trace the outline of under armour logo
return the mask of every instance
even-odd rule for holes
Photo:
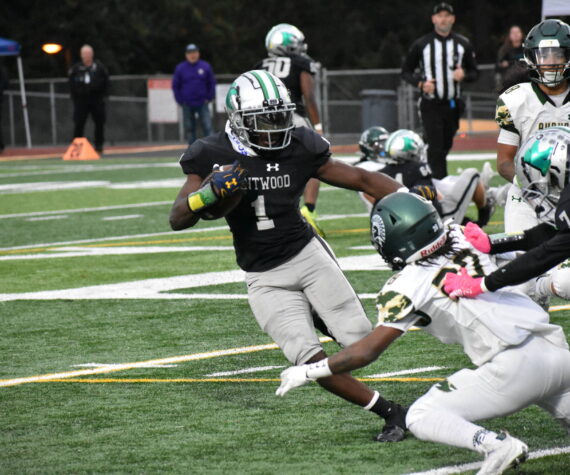
[[[512,196],[511,197],[512,201],[522,202],[522,197]]]
[[[266,165],[268,173],[270,171],[279,171],[279,163],[272,164],[268,163]]]
[[[237,181],[234,177],[232,180],[228,181],[225,182],[225,185],[228,189],[232,187],[233,186],[237,186]]]

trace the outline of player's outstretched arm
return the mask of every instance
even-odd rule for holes
[[[336,374],[345,373],[365,366],[376,360],[383,351],[395,340],[404,333],[400,330],[384,326],[379,326],[364,338],[328,358],[314,363],[291,367],[281,372],[281,384],[275,395],[283,396],[292,389],[299,387],[317,379]]]
[[[323,181],[332,185],[353,190],[360,191],[379,199],[403,187],[402,185],[387,175],[379,172],[370,172],[358,167],[351,166],[339,161],[330,159],[318,169],[318,177]]]
[[[499,174],[509,182],[512,182],[515,176],[514,158],[519,147],[507,144],[497,143],[497,170]]]
[[[191,211],[188,204],[188,195],[198,190],[200,187],[202,179],[199,175],[191,174],[187,176],[186,181],[180,190],[176,199],[171,209],[169,221],[170,221],[170,225],[173,230],[182,230],[193,226],[200,220],[199,216]]]

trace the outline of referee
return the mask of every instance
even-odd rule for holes
[[[454,136],[459,127],[459,118],[464,109],[464,103],[461,97],[461,82],[466,81],[475,81],[479,75],[473,49],[468,39],[451,31],[455,20],[453,7],[443,1],[434,7],[432,17],[434,31],[419,38],[412,45],[402,67],[402,79],[420,89],[421,97],[419,105],[425,140],[428,145],[428,159],[434,178],[440,179],[447,176],[446,156],[452,146]]]

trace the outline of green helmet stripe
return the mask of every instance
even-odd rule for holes
[[[251,71],[251,73],[259,83],[262,89],[265,98],[268,99],[280,98],[277,86],[271,75],[264,71]],[[273,98],[271,96],[273,92]]]
[[[542,176],[546,176],[550,168],[551,163],[550,156],[553,149],[554,148],[550,147],[545,150],[539,150],[539,139],[533,143],[531,148],[527,150],[523,157],[523,161],[528,164],[532,167],[540,171]]]
[[[277,99],[280,99],[280,96],[279,91],[277,85],[274,80],[271,74],[267,74],[267,78],[268,77],[274,91],[275,95]]]
[[[231,100],[232,96],[237,96],[238,92],[237,93],[237,88],[234,81],[230,87],[226,96],[226,105],[227,109],[232,110],[234,109],[234,105],[233,105]]]
[[[251,73],[259,83],[262,89],[265,99],[269,99],[269,95],[268,90],[264,82],[259,74],[255,71],[251,71]]]

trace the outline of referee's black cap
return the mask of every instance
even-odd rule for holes
[[[446,11],[451,14],[453,15],[454,11],[453,7],[449,4],[445,2],[441,2],[434,6],[433,10],[433,14],[436,14],[442,11]]]

